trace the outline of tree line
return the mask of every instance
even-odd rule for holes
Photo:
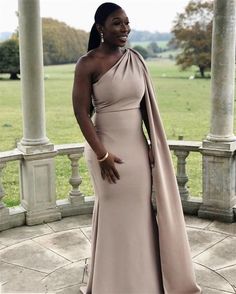
[[[50,18],[43,18],[42,24],[43,32],[43,45],[44,63],[45,65],[58,64],[72,63],[77,61],[79,57],[85,53],[87,49],[88,38],[88,34],[84,31],[75,29],[70,27],[63,22],[58,21]]]
[[[211,68],[211,58],[212,36],[213,8],[213,0],[190,0],[182,13],[177,14],[171,31],[171,35],[166,35],[167,38],[171,36],[167,46],[171,49],[179,49],[180,53],[176,55],[176,64],[179,65],[182,70],[184,70],[194,65],[198,67],[201,77],[205,77],[205,72]],[[134,48],[145,58],[155,56],[155,52],[158,52],[155,43],[151,42],[145,49],[141,46],[135,46]],[[143,38],[143,34],[137,34],[134,35],[141,40]],[[154,35],[147,34],[147,40],[151,40]]]
[[[70,27],[63,22],[58,21],[51,18],[42,18],[43,51],[44,65],[60,64],[73,63],[77,61],[79,57],[83,55],[87,50],[88,37],[88,33],[82,30],[78,30]],[[11,79],[17,79],[17,74],[21,73],[20,72],[19,55],[19,35],[18,31],[12,35],[11,38],[1,43],[0,44],[0,73],[9,73]]]
[[[213,8],[213,0],[190,0],[185,8],[184,12],[177,14],[172,28],[171,33],[165,33],[141,31],[132,30],[129,42],[140,41],[150,42],[146,48],[139,46],[133,47],[138,51],[146,58],[150,56],[157,56],[163,49],[159,47],[156,42],[163,40],[168,41],[168,47],[173,49],[178,49],[180,53],[176,57],[176,63],[183,70],[194,65],[198,67],[201,76],[205,77],[205,72],[211,68],[211,54],[212,32]],[[73,29],[64,23],[50,18],[42,18],[43,35],[44,65],[57,64],[72,63],[76,62],[79,57],[86,53],[89,34],[85,31]],[[12,79],[16,78],[19,71],[19,52],[18,35],[16,32],[10,40],[0,43],[0,73],[10,73]]]

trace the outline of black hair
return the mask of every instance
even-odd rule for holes
[[[105,2],[98,7],[95,13],[95,14],[94,18],[95,22],[92,27],[90,33],[88,45],[88,51],[89,51],[96,48],[100,45],[100,42],[101,38],[99,33],[96,27],[96,24],[104,25],[105,22],[108,16],[118,9],[122,9],[120,6],[114,3],[109,2]]]

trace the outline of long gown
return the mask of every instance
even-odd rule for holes
[[[93,101],[95,109],[95,114],[92,119],[98,136],[108,151],[121,158],[124,163],[115,165],[120,175],[120,179],[114,185],[102,179],[99,164],[95,154],[89,145],[85,143],[85,156],[95,192],[95,199],[92,222],[92,236],[91,261],[87,288],[81,292],[88,294],[193,294],[201,293],[200,287],[196,284],[190,257],[187,250],[188,273],[184,278],[180,279],[180,283],[166,279],[168,275],[180,275],[182,268],[179,268],[179,273],[175,272],[173,259],[173,273],[166,265],[166,259],[161,260],[160,240],[158,221],[151,201],[152,187],[152,175],[156,171],[151,169],[148,157],[148,147],[143,131],[140,104],[143,97],[147,95],[147,77],[145,66],[140,56],[134,50],[127,49],[122,56],[93,86]],[[187,239],[182,242],[187,244],[184,249],[189,250]],[[188,279],[189,274],[189,283],[181,281]],[[181,230],[185,230],[183,221]],[[157,202],[157,216],[158,214],[158,200]],[[179,259],[183,259],[180,252]],[[175,225],[173,221],[173,231]],[[169,272],[164,272],[165,268]]]

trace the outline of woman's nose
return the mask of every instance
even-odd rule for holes
[[[122,23],[121,28],[122,32],[129,32],[130,28],[129,30],[129,25],[123,24]]]

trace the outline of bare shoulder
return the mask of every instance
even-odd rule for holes
[[[76,64],[76,71],[77,73],[81,71],[85,74],[93,74],[95,67],[96,69],[97,58],[95,50],[93,50],[84,55],[79,58]]]

